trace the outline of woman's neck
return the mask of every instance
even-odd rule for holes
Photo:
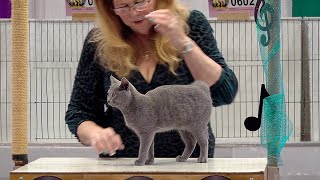
[[[145,44],[148,43],[153,42],[155,38],[155,34],[154,33],[144,34],[134,33],[133,36],[134,38],[141,42]]]
[[[150,33],[147,35],[143,34],[133,33],[131,37],[133,42],[135,45],[137,49],[137,55],[136,64],[138,64],[145,61],[153,61],[157,58],[154,57],[156,56],[154,50],[155,52],[155,33]]]
[[[150,34],[146,35],[135,33],[136,34],[132,34],[132,36],[134,43],[138,45],[140,47],[139,50],[141,50],[143,52],[148,51],[152,51],[154,48],[155,44],[154,39],[154,35]]]

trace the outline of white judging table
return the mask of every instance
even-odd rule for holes
[[[159,179],[174,180],[178,179],[193,180],[202,179],[210,176],[217,175],[239,180],[260,180],[264,179],[265,169],[267,165],[267,158],[213,158],[208,160],[208,163],[197,163],[197,158],[191,158],[184,162],[176,162],[174,158],[156,158],[153,165],[137,166],[133,165],[135,158],[40,158],[30,163],[11,172],[10,177],[11,180],[29,180],[44,176],[52,176],[67,180],[76,179],[107,179],[116,180],[126,179],[135,176],[145,176],[154,179]]]

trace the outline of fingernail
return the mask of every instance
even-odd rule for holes
[[[155,23],[155,18],[149,18],[148,20],[153,23]]]
[[[155,30],[161,25],[158,24],[154,26],[154,30]]]

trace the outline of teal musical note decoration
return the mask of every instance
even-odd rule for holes
[[[263,46],[268,46],[270,42],[270,31],[273,26],[275,22],[275,12],[273,8],[269,3],[265,3],[265,1],[263,0],[258,0],[258,1],[255,8],[255,13],[254,13],[256,24],[258,29],[266,33],[268,35],[262,35],[260,41]],[[261,23],[262,22],[258,20],[258,13],[259,9],[256,7],[260,7],[261,4],[263,8],[260,9],[260,18],[265,20],[265,26],[262,25]],[[270,16],[270,22],[269,19],[269,14]]]

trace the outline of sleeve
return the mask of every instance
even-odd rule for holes
[[[217,107],[223,105],[232,103],[237,93],[238,89],[238,81],[234,73],[227,65],[222,55],[217,46],[217,41],[213,35],[213,31],[208,21],[204,15],[199,11],[195,10],[190,13],[189,21],[188,19],[188,24],[190,28],[189,36],[193,39],[206,55],[207,55],[221,66],[223,70],[220,78],[215,84],[210,87],[211,95],[213,102],[213,106]]]
[[[104,71],[103,69],[95,59],[96,44],[90,41],[90,39],[94,33],[95,29],[92,29],[88,34],[85,40],[76,73],[75,77],[72,91],[71,96],[65,118],[66,123],[70,131],[77,137],[78,137],[76,133],[79,125],[83,122],[89,120],[96,122],[98,122],[99,118],[103,116],[104,110],[104,78],[103,79]]]

